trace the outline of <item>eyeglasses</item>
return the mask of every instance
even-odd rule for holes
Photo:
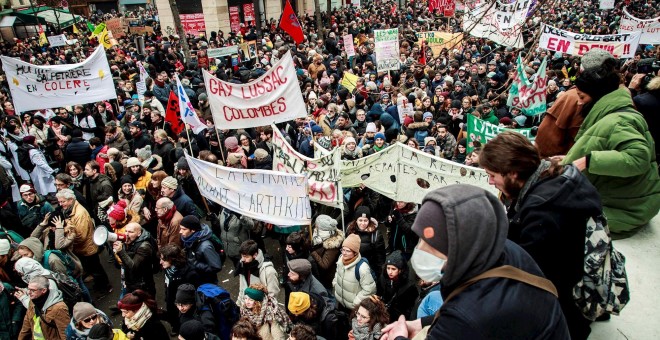
[[[342,254],[347,253],[353,253],[353,251],[349,249],[345,248],[342,248],[341,251]]]
[[[82,322],[87,323],[89,323],[97,319],[98,317],[98,315],[96,314],[93,315],[83,320],[82,321]]]
[[[369,320],[370,318],[369,316],[365,316],[360,313],[357,313],[356,311],[356,317],[363,320]]]

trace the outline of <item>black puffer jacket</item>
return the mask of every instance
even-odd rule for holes
[[[78,163],[83,169],[87,162],[91,160],[91,151],[89,144],[80,137],[74,137],[71,142],[66,148],[65,153],[65,161],[68,162],[72,161]]]

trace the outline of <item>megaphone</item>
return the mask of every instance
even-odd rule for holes
[[[126,240],[126,234],[119,234],[111,232],[104,226],[99,226],[95,231],[93,235],[93,242],[98,246],[100,246],[107,242],[112,243],[116,241],[122,241],[122,242]]]

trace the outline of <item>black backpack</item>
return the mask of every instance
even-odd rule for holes
[[[51,272],[51,274],[43,276],[54,281],[59,289],[62,293],[63,300],[69,309],[69,311],[72,311],[75,304],[79,302],[83,301],[83,297],[82,290],[76,281],[70,276],[55,272]]]
[[[17,150],[17,155],[19,166],[28,172],[32,172],[35,167],[30,158],[29,151],[33,148],[29,146],[24,144],[24,145],[19,146]]]

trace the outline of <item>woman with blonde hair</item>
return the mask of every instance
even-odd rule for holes
[[[280,307],[276,299],[268,294],[267,288],[261,284],[253,284],[244,290],[244,300],[241,306],[241,317],[245,318],[257,327],[259,335],[264,339],[282,340],[287,338],[286,334],[292,327],[291,321],[285,310]]]

